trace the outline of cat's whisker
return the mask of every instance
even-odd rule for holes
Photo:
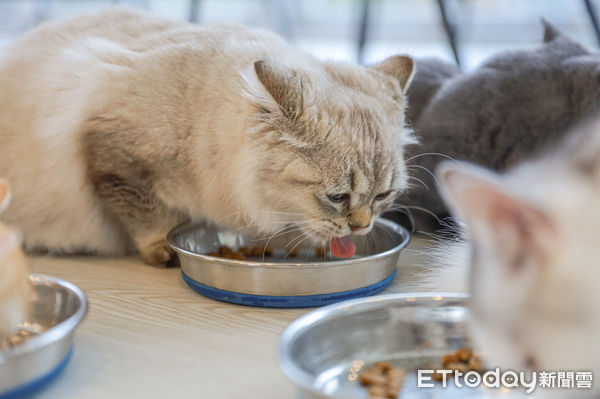
[[[287,243],[285,247],[287,248],[294,240],[299,240],[297,239],[301,238],[294,246],[290,248],[285,257],[288,258],[290,255],[298,245],[306,239],[312,236],[313,234],[312,229],[309,229],[297,237],[293,240]]]
[[[454,158],[446,154],[439,153],[435,152],[428,152],[426,153],[422,153],[411,157],[405,160],[405,162],[408,162],[414,159],[418,158],[422,156],[438,156],[443,157],[458,163],[458,161]]]
[[[274,238],[294,233],[298,231],[302,231],[304,228],[302,227],[290,226],[295,228],[289,230],[285,230],[281,229],[276,231],[275,233],[262,237],[255,238],[250,241],[254,242],[259,241],[270,240]]]
[[[277,237],[280,235],[291,234],[289,233],[295,232],[300,230],[301,232],[302,228],[300,227],[299,227],[291,231],[288,231],[281,233],[277,235],[274,234],[270,236],[269,237],[263,248],[263,263],[265,260],[265,254],[267,251],[268,246],[269,248],[269,244],[273,238]]]
[[[257,225],[257,223],[251,222],[231,231],[232,233],[236,233],[249,228],[254,225]],[[282,227],[279,229],[275,231],[278,231],[284,229],[293,224],[292,222],[288,222],[286,221]]]
[[[397,204],[399,205],[390,207],[390,210],[400,210],[401,208],[408,209],[413,209],[421,211],[430,215],[435,218],[435,220],[439,223],[443,222],[442,221],[435,213],[430,210],[427,209],[422,207],[411,205],[405,205]]]
[[[304,233],[291,239],[285,246],[287,247],[290,245],[299,238],[306,234],[306,232],[308,232],[312,231],[316,232],[317,231],[310,227],[309,227],[307,228],[306,228]],[[312,234],[314,234],[313,232]]]
[[[310,246],[308,254],[309,253],[314,253],[316,245],[321,245],[323,244],[316,240],[314,240]],[[306,258],[304,259],[309,259],[307,258]],[[308,255],[307,256],[308,258]]]
[[[239,215],[247,215],[258,214],[265,213],[263,214],[283,215],[298,216],[302,216],[302,213],[294,212],[279,211],[263,210],[245,210],[233,212],[222,217],[213,222],[218,223],[222,221],[227,218]]]
[[[371,238],[372,236],[372,241],[374,249],[377,249],[378,247],[378,243],[379,233],[378,229],[373,229],[369,235]],[[371,246],[371,240],[368,240],[367,243],[368,243],[367,246],[369,249]],[[387,231],[387,229],[383,229],[386,231]]]
[[[299,222],[294,220],[277,221],[267,222],[269,221],[261,222],[251,222],[230,232],[238,232],[247,229],[252,226],[256,226],[259,227],[263,225],[284,224],[283,229],[289,226],[299,226],[307,224],[312,223],[319,219],[311,219]],[[281,230],[276,230],[273,234],[279,231]],[[267,236],[262,239],[265,239],[269,236]]]
[[[238,232],[238,231],[246,229],[252,226],[256,226],[259,227],[265,225],[270,225],[275,224],[279,225],[283,224],[284,226],[281,228],[285,228],[288,226],[300,226],[309,223],[313,223],[313,219],[308,221],[299,222],[295,221],[286,221],[264,222],[252,222],[232,231],[233,232]]]
[[[410,223],[411,227],[411,233],[415,233],[416,223],[413,215],[411,211],[405,207],[400,205],[393,205],[386,209],[386,212],[391,211],[396,211],[401,213],[405,215],[408,219]]]
[[[437,178],[434,173],[433,173],[428,169],[425,167],[418,165],[409,165],[406,167],[412,168],[416,168],[421,169],[425,171],[430,175],[431,175],[434,180],[439,187],[440,185],[439,181]]]
[[[310,233],[306,233],[306,236],[296,244],[290,249],[287,255],[291,254],[297,246],[301,244],[304,241],[312,236],[312,234]]]
[[[269,243],[274,237],[274,235],[271,235],[265,244],[263,251],[263,260],[264,262],[265,253]],[[313,219],[305,222],[311,222],[317,225],[320,221],[318,219]],[[300,227],[295,230],[291,231],[293,232],[305,229],[305,230],[310,230],[310,226],[307,228]],[[290,234],[290,232],[286,232],[281,234],[280,235]],[[306,235],[306,231],[305,232],[299,235],[301,238],[305,233]],[[296,238],[289,242],[292,242],[299,237],[296,237]],[[286,243],[286,247],[290,244],[288,243],[287,245]]]
[[[251,227],[252,226],[258,226],[259,224],[260,223],[251,222],[231,231],[232,233],[236,233],[247,229]],[[290,222],[286,221],[281,223],[285,224],[284,225],[283,228],[287,227],[289,225],[293,224],[293,222]]]
[[[418,178],[414,176],[410,176],[409,174],[408,178],[411,179],[413,179],[419,182],[428,190],[430,189],[428,185],[423,182],[423,181]]]
[[[320,221],[317,219],[312,219],[302,222],[296,223],[292,223],[288,226],[284,226],[284,227],[273,232],[264,237],[259,237],[252,240],[253,241],[259,241],[271,238],[274,238],[283,235],[292,233],[296,231],[301,230],[305,227],[302,226],[313,223],[317,223]],[[293,229],[289,231],[283,231],[287,228]]]
[[[245,212],[252,213],[265,213],[278,214],[297,215],[303,215],[303,213],[297,212],[280,211],[264,210],[255,210],[251,211],[247,211]]]
[[[327,226],[325,222],[322,220],[320,220],[315,223],[314,224],[315,227],[310,227],[307,229],[313,236],[322,237],[324,233],[319,233],[318,227],[325,227]],[[296,237],[286,244],[286,248],[287,247],[293,243],[294,241],[298,239],[298,237]],[[332,237],[331,236],[330,232],[325,236],[329,237]]]
[[[251,240],[252,241],[260,241],[269,240],[276,237],[287,234],[290,234],[296,231],[302,230],[304,228],[301,226],[296,225],[290,224],[292,225],[287,225],[270,233],[263,237],[256,237]]]

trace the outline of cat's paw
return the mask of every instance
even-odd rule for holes
[[[146,264],[157,267],[165,267],[174,265],[176,257],[174,252],[169,246],[166,240],[164,239],[146,245],[146,246],[140,248],[139,252],[141,257]]]

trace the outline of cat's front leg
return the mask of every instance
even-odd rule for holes
[[[175,258],[175,253],[168,244],[166,238],[166,232],[157,230],[148,234],[141,234],[133,238],[138,248],[140,256],[146,264],[158,267],[164,267],[174,264]]]
[[[104,173],[93,178],[94,186],[106,212],[120,221],[123,225],[136,245],[141,257],[147,264],[158,267],[164,267],[171,264],[174,260],[174,253],[167,243],[166,236],[170,229],[187,220],[181,213],[169,209],[155,194],[153,189],[154,183],[150,174],[144,173],[130,173],[126,176],[110,173]]]

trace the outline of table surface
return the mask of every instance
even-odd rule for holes
[[[90,305],[87,317],[76,333],[74,355],[63,375],[46,389],[34,397],[40,399],[65,399],[148,398],[293,399],[297,396],[295,388],[280,371],[277,364],[277,346],[280,335],[290,323],[312,309],[268,309],[247,307],[223,303],[206,298],[193,291],[183,282],[179,268],[159,269],[150,267],[133,258],[115,259],[31,257],[31,272],[47,274],[75,283],[87,294]],[[417,262],[419,243],[413,242],[400,258],[397,279],[384,293],[402,292]]]

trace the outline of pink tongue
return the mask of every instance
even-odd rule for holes
[[[337,237],[331,239],[331,251],[334,256],[342,258],[351,258],[356,253],[356,248],[353,242],[347,237]]]

